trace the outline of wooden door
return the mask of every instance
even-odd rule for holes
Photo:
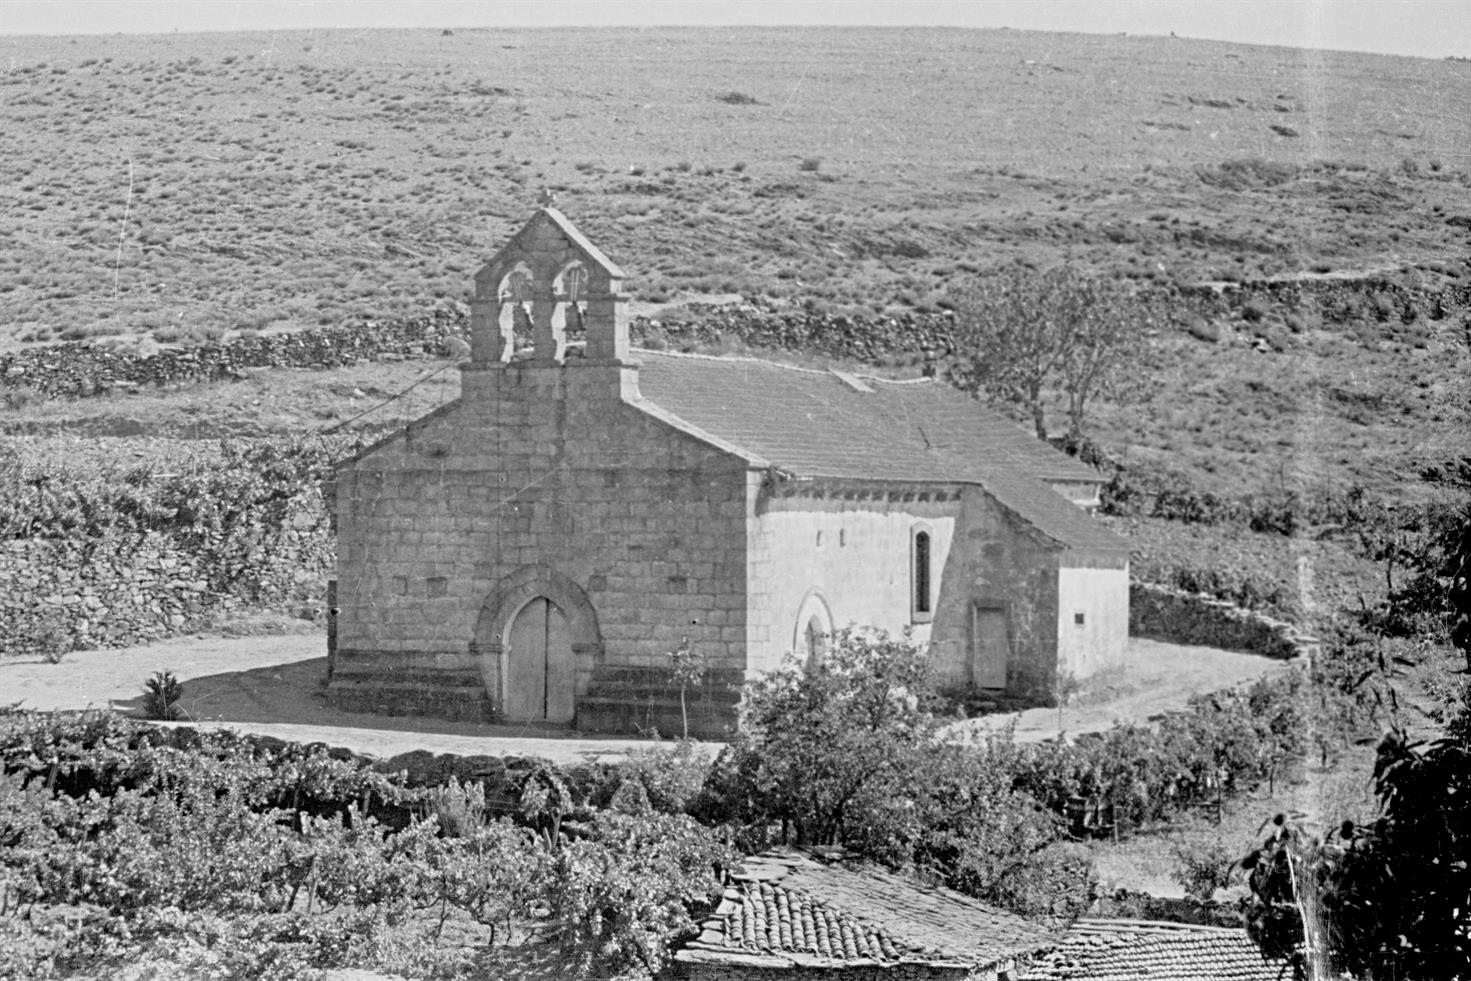
[[[506,718],[511,721],[545,721],[570,724],[575,712],[575,665],[567,622],[560,609],[545,598],[539,597],[525,605],[514,619],[508,636],[505,705]]]
[[[1010,652],[1010,644],[1006,613],[1003,608],[974,606],[972,610],[972,631],[971,670],[973,683],[980,688],[1004,688],[1006,684],[1006,670]]]

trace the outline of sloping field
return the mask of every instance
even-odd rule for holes
[[[543,186],[557,190],[561,207],[632,273],[635,295],[658,302],[690,290],[757,293],[859,309],[933,306],[954,274],[1012,260],[1072,261],[1138,277],[1195,282],[1308,271],[1410,270],[1431,280],[1461,272],[1471,220],[1465,201],[1471,131],[1471,63],[1255,47],[1201,41],[946,29],[625,29],[621,30],[328,32],[0,39],[0,129],[8,133],[0,180],[0,335],[32,339],[147,332],[164,341],[227,329],[301,325],[402,311],[432,297],[463,298],[471,271],[525,217]]]

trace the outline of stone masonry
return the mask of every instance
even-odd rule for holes
[[[906,632],[930,646],[947,681],[1042,692],[1059,670],[1086,674],[1121,654],[1127,626],[1127,548],[1074,505],[1095,500],[1099,477],[936,381],[892,382],[736,359],[630,352],[620,270],[556,211],[545,207],[475,277],[470,364],[463,369],[461,397],[339,465],[334,490],[339,567],[328,698],[345,709],[599,730],[681,732],[719,738],[734,727],[740,685],[849,624]],[[674,653],[683,651],[706,666],[702,679],[682,693],[672,672]]]

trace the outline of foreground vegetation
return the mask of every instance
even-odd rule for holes
[[[942,720],[921,649],[881,637],[845,635],[821,665],[776,673],[750,687],[741,735],[712,765],[681,742],[608,767],[533,768],[501,782],[415,787],[326,750],[185,729],[159,730],[112,715],[57,716],[11,713],[0,719],[0,976],[39,977],[144,960],[220,977],[295,977],[333,965],[374,965],[417,975],[458,976],[537,950],[554,956],[568,974],[649,976],[712,899],[734,854],[780,842],[843,845],[851,855],[921,875],[1030,916],[1066,922],[1087,909],[1095,892],[1088,854],[1072,841],[1078,804],[1127,831],[1282,776],[1310,747],[1304,733],[1331,726],[1341,739],[1362,730],[1374,710],[1345,677],[1320,712],[1300,673],[1199,700],[1156,727],[1124,727],[1074,745],[1017,746],[1005,736],[961,746],[937,739]]]
[[[158,733],[113,715],[74,717],[8,716],[3,725],[4,774],[0,787],[0,977],[42,977],[143,959],[161,959],[179,973],[235,978],[295,978],[334,964],[384,965],[418,975],[460,973],[535,936],[553,948],[569,970],[599,976],[624,970],[657,971],[667,939],[691,926],[688,909],[711,900],[726,850],[689,818],[653,813],[614,794],[609,808],[574,802],[563,776],[546,767],[530,773],[503,818],[490,811],[480,785],[408,790],[401,781],[308,747],[269,748],[228,734]]]

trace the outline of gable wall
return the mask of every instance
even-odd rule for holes
[[[485,716],[499,687],[498,665],[469,652],[480,612],[506,577],[530,564],[548,565],[582,588],[595,611],[604,647],[601,659],[579,657],[578,691],[595,687],[595,672],[609,668],[668,669],[668,655],[686,636],[715,669],[745,669],[746,469],[744,462],[663,425],[622,401],[630,391],[627,370],[612,366],[512,366],[465,371],[461,401],[409,427],[408,433],[340,469],[337,484],[339,551],[337,661],[330,690],[343,707]]]
[[[1006,690],[1015,694],[1039,694],[1051,689],[1056,664],[1059,548],[1010,514],[979,487],[968,486],[963,489],[956,541],[945,570],[945,587],[931,633],[932,659],[943,683],[986,685],[991,674],[980,662],[974,639],[978,606],[1004,611],[1010,648],[1004,673]]]
[[[1059,568],[1058,647],[1059,670],[1081,679],[1122,663],[1126,657],[1129,622],[1130,589],[1128,555],[1120,552],[1067,551],[1062,555]],[[1082,624],[1076,623],[1079,615],[1084,619]]]

